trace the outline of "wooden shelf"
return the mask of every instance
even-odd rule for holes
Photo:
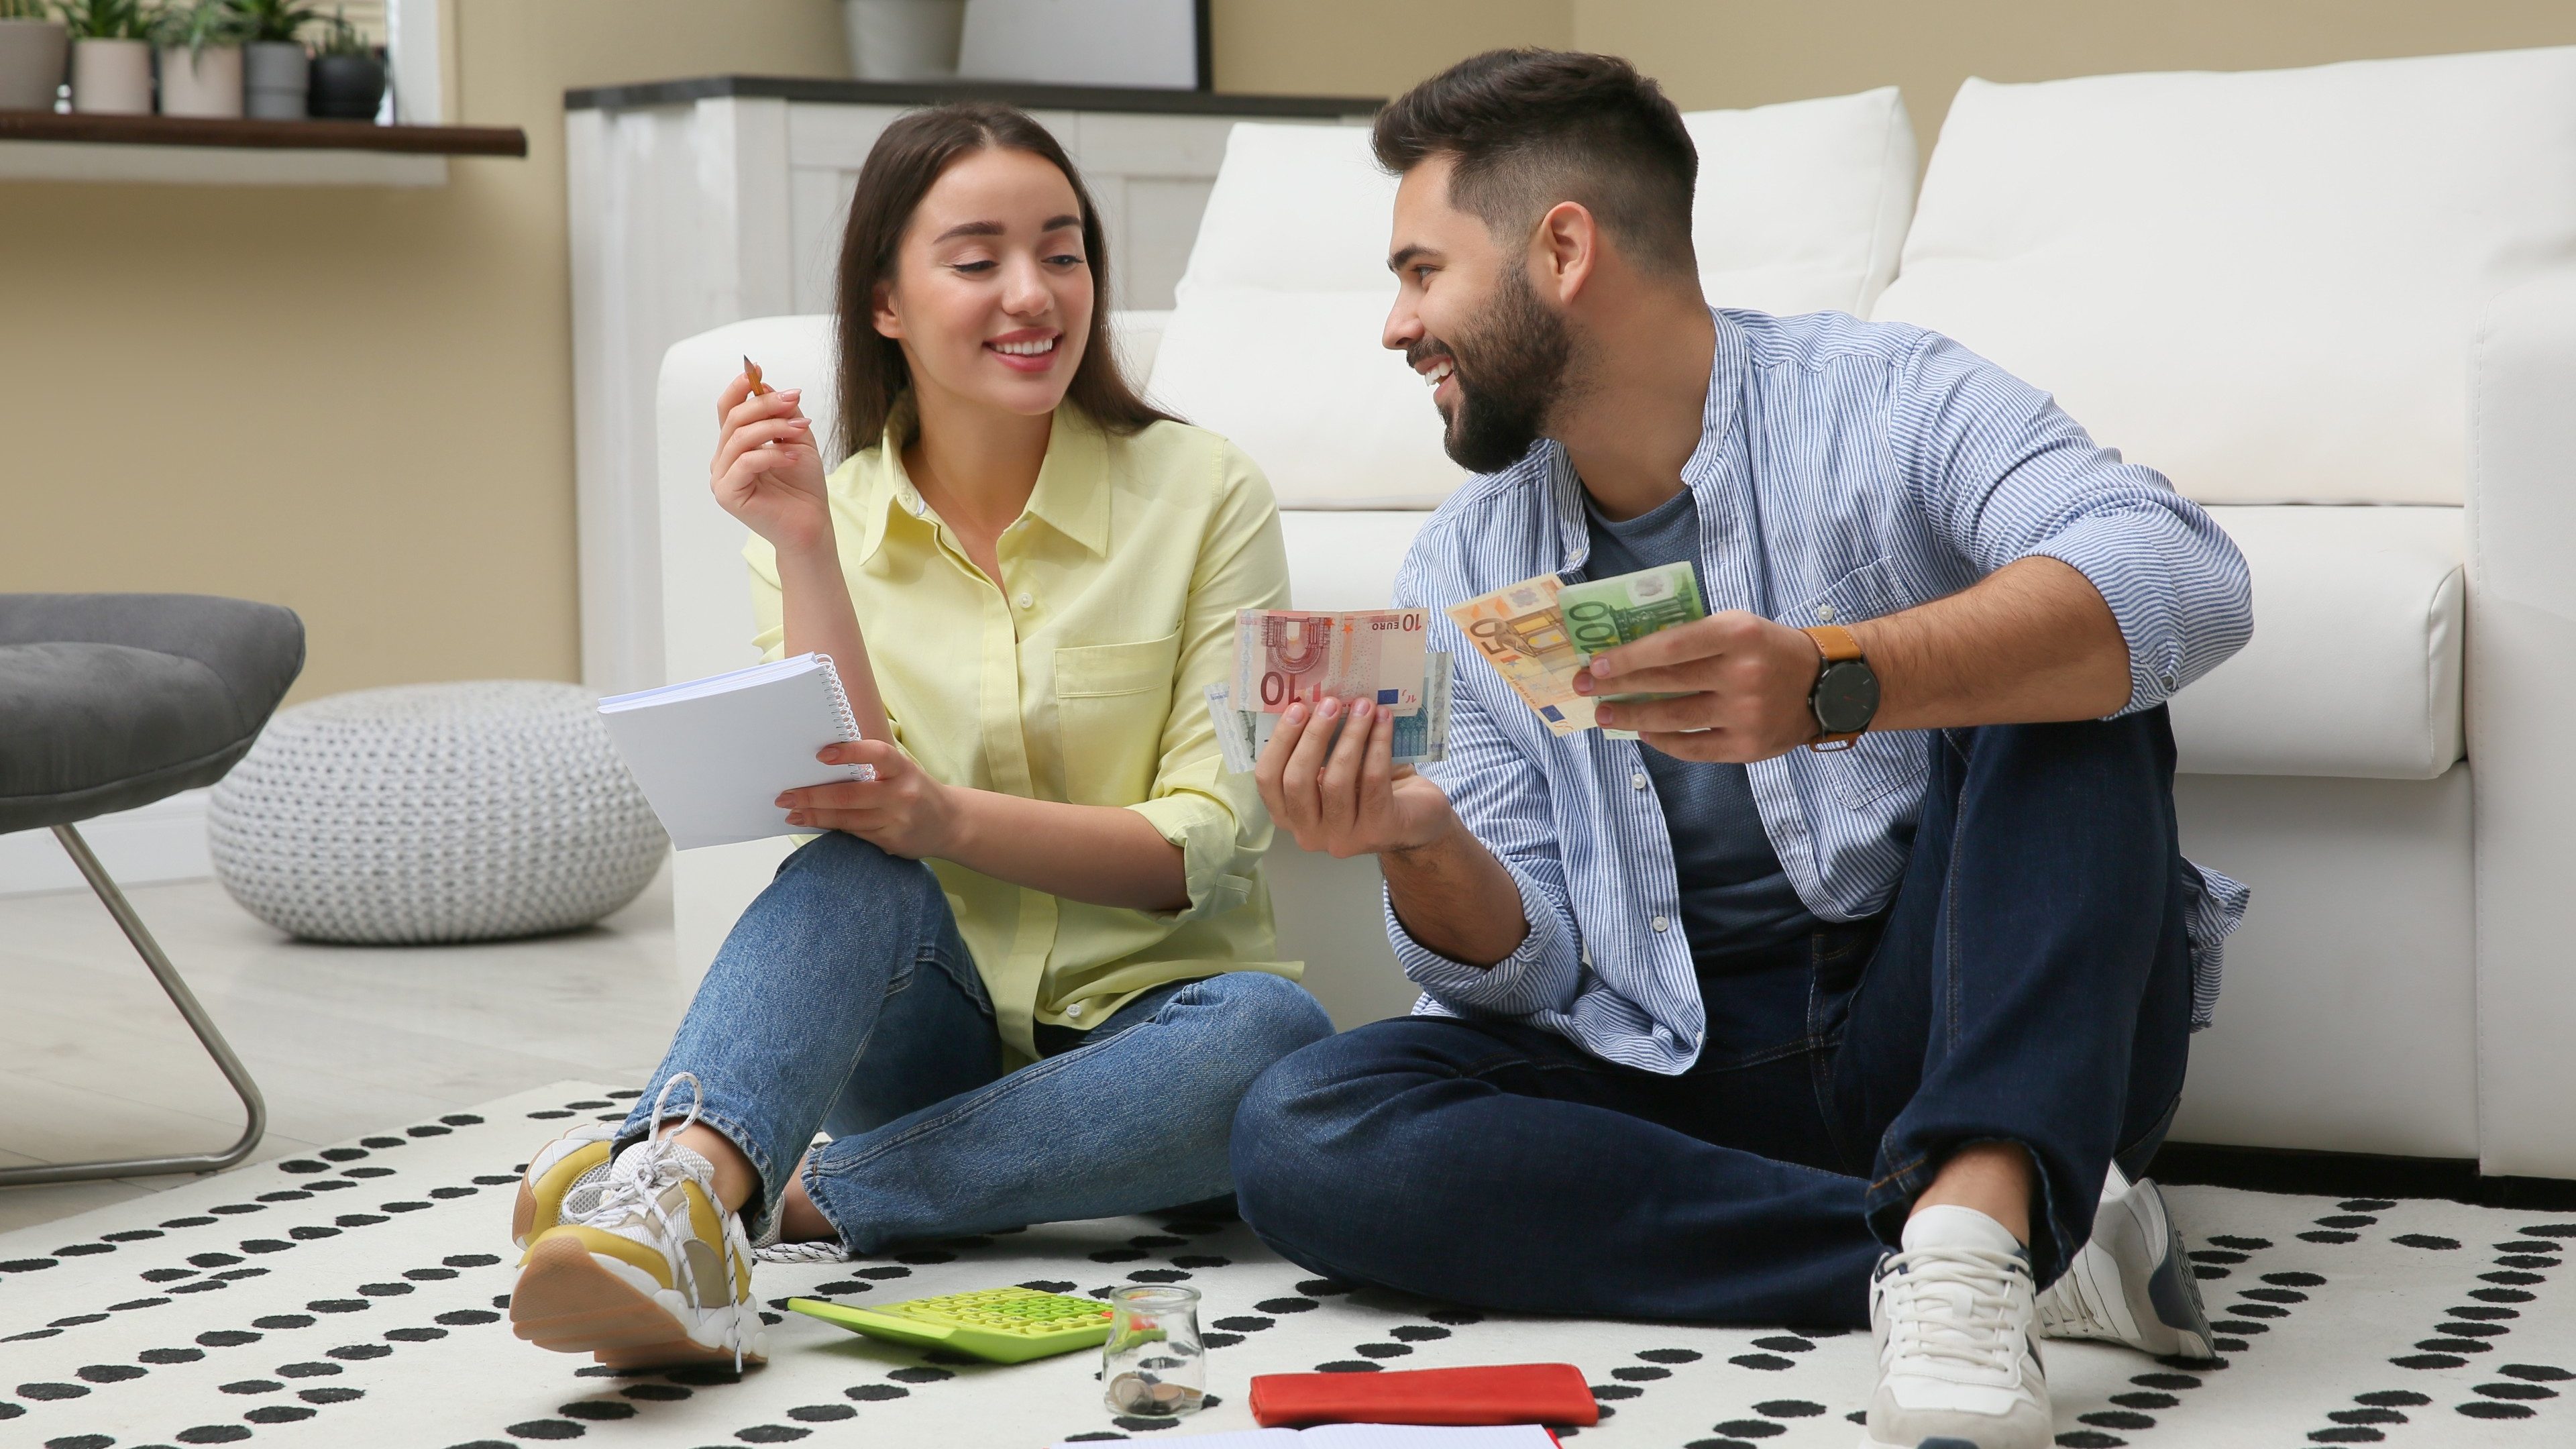
[[[525,157],[527,153],[526,133],[516,128],[444,126],[389,126],[346,120],[273,120],[0,111],[0,139],[286,150],[346,150],[406,154]]]
[[[450,157],[526,157],[527,136],[518,128],[439,126],[385,126],[359,121],[216,119],[159,116],[0,112],[0,180],[37,180],[214,184],[431,186],[445,184]]]

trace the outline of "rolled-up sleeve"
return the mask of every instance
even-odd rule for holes
[[[2121,715],[2159,705],[2242,648],[2253,630],[2249,574],[2239,550],[2203,509],[2180,494],[2163,475],[2098,444],[2048,396],[1945,337],[1926,333],[1895,379],[1888,432],[1902,479],[1948,542],[1986,574],[2026,557],[2054,557],[2085,575],[2107,603],[2127,646],[2132,689]]]
[[[1478,696],[1479,683],[1462,679],[1453,700],[1445,759],[1421,770],[1447,793],[1459,818],[1509,872],[1520,894],[1528,932],[1510,955],[1488,967],[1455,960],[1422,944],[1404,927],[1388,894],[1381,892],[1388,937],[1401,969],[1439,1003],[1455,1011],[1519,1016],[1569,1010],[1581,986],[1579,933],[1556,837],[1546,763],[1529,757],[1504,733]],[[1424,601],[1425,548],[1437,546],[1436,529],[1426,529],[1399,572],[1393,599],[1400,608]],[[1433,647],[1449,649],[1462,661],[1475,658],[1473,648],[1443,611],[1434,608],[1430,636]]]
[[[1129,806],[1183,853],[1189,906],[1159,919],[1177,922],[1227,909],[1250,897],[1257,865],[1271,843],[1272,825],[1250,775],[1226,774],[1204,694],[1207,685],[1230,679],[1237,611],[1286,607],[1289,572],[1273,494],[1256,464],[1231,444],[1219,444],[1214,462],[1220,494],[1199,544],[1155,778],[1147,799]]]

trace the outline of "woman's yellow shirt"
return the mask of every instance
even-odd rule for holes
[[[1249,777],[1225,774],[1202,690],[1231,676],[1236,611],[1287,606],[1287,566],[1274,500],[1265,478],[1246,455],[1215,433],[1168,421],[1118,437],[1068,403],[1056,410],[1048,450],[1024,514],[998,538],[999,581],[986,580],[908,479],[896,441],[909,409],[899,409],[884,441],[840,465],[826,480],[844,572],[899,746],[933,777],[952,785],[1138,812],[1184,853],[1189,907],[1165,914],[1079,903],[932,860],[993,1004],[1004,1043],[1033,1058],[1032,1023],[1093,1027],[1138,992],[1176,980],[1250,968],[1296,978],[1300,965],[1277,961],[1271,905],[1257,869],[1272,827]],[[764,659],[782,654],[782,606],[774,549],[755,534],[745,549]]]

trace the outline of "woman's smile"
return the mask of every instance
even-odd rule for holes
[[[1060,331],[1042,328],[1022,328],[987,340],[982,345],[1006,366],[1023,373],[1043,373],[1053,366],[1059,353]]]

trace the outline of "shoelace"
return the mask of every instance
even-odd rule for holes
[[[1982,1249],[1957,1247],[1897,1254],[1881,1271],[1886,1288],[1887,1358],[1911,1356],[1952,1362],[2005,1383],[2018,1381],[2022,1336],[2014,1330],[2010,1317],[2015,1279],[2026,1273],[2015,1256]]]
[[[775,1242],[755,1247],[753,1254],[756,1261],[790,1264],[834,1263],[853,1260],[837,1241],[805,1241],[801,1242]]]
[[[703,1088],[692,1073],[681,1072],[666,1080],[655,1100],[652,1119],[657,1124],[649,1136],[617,1156],[609,1180],[588,1216],[613,1219],[629,1211],[653,1219],[669,1241],[677,1242],[684,1231],[679,1220],[661,1205],[662,1192],[685,1173],[676,1159],[674,1138],[698,1122],[703,1106]],[[742,1313],[730,1242],[720,1241],[714,1245],[724,1264],[727,1314],[724,1346],[733,1353],[735,1373],[741,1373],[743,1348]],[[685,1081],[692,1094],[685,1118],[673,1126],[664,1111],[672,1092]],[[691,1302],[704,1299],[688,1254],[674,1253]]]

